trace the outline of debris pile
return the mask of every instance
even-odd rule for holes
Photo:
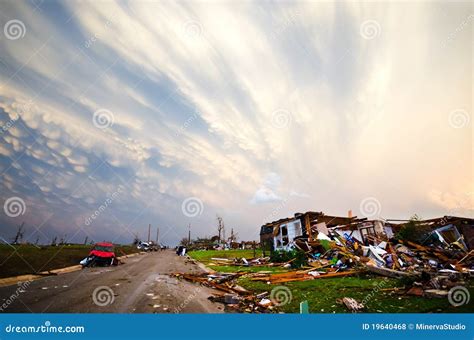
[[[391,222],[396,220],[371,220],[353,217],[350,211],[348,217],[329,216],[316,212],[308,212],[265,224],[261,228],[260,236],[263,258],[211,258],[210,266],[236,266],[236,273],[218,273],[198,275],[174,274],[180,278],[199,283],[215,289],[216,293],[211,296],[211,300],[225,304],[227,311],[261,313],[278,311],[279,301],[273,301],[270,293],[255,294],[244,289],[236,284],[236,279],[245,276],[248,280],[264,282],[270,285],[285,285],[286,283],[369,274],[399,279],[399,287],[384,288],[379,290],[396,294],[429,297],[447,297],[451,288],[465,285],[468,278],[474,275],[474,228],[474,219],[446,216],[440,219],[424,220],[414,219],[395,224]],[[359,302],[352,297],[342,297],[337,301],[351,312],[360,312],[366,310],[366,301]],[[238,267],[258,267],[262,267],[260,271],[247,268],[243,271],[239,271]]]
[[[205,286],[215,289],[217,291],[208,299],[214,302],[224,303],[226,312],[251,313],[267,313],[272,312],[275,304],[268,298],[269,294],[268,292],[258,294],[254,294],[237,285],[235,282],[236,279],[244,275],[253,275],[250,273],[246,273],[241,272],[237,273],[218,273],[194,275],[191,274],[177,273],[171,275],[179,279],[183,279],[195,283],[199,283]]]
[[[352,217],[350,212],[348,217],[328,216],[319,212],[308,212],[269,223],[261,227],[261,242],[263,248],[274,252],[293,252],[298,251],[306,256],[307,266],[315,269],[286,276],[292,281],[312,279],[343,273],[354,274],[364,270],[379,275],[395,278],[419,278],[423,275],[428,275],[430,279],[442,274],[451,274],[451,280],[461,280],[463,276],[474,275],[474,253],[471,249],[474,230],[474,219],[447,216],[438,219],[422,220],[416,218],[398,224],[390,223],[386,220],[369,220],[365,218]],[[283,276],[270,276],[266,277],[271,282],[286,282]],[[287,267],[290,262],[284,262],[283,266]]]
[[[305,242],[303,247],[301,241],[297,240],[294,246],[307,255],[309,269],[286,273],[254,277],[253,280],[260,280],[272,283],[281,283],[353,275],[364,271],[391,278],[404,279],[409,289],[407,294],[432,297],[446,297],[450,288],[465,284],[464,278],[472,277],[473,271],[473,251],[464,251],[458,247],[435,245],[421,245],[413,242],[394,239],[386,240],[380,240],[374,236],[372,244],[365,245],[347,234],[330,233],[330,236],[319,233],[320,241]]]
[[[263,281],[272,284],[276,284],[299,281],[304,281],[318,279],[339,277],[346,276],[350,276],[361,272],[356,270],[352,270],[337,272],[336,270],[332,271],[319,271],[312,269],[307,269],[309,270],[291,271],[284,273],[269,274],[267,273],[258,273],[252,274],[251,280],[256,281]]]

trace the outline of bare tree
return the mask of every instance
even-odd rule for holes
[[[231,228],[231,234],[229,238],[229,241],[232,243],[237,241],[237,237],[238,235],[236,232],[235,234],[233,228]]]
[[[65,234],[60,240],[59,244],[62,245],[66,244],[67,234]]]
[[[88,240],[88,236],[86,236],[84,241],[84,245],[87,245]]]
[[[138,234],[134,234],[134,238],[132,244],[133,245],[135,246],[139,244],[141,240],[140,239],[138,236]]]
[[[57,236],[54,236],[51,242],[51,246],[56,246],[57,242]]]
[[[13,241],[13,244],[18,244],[22,241],[24,234],[24,223],[25,225],[24,221],[18,228],[17,232]]]

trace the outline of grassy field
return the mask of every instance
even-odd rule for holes
[[[299,282],[292,282],[284,285],[290,289],[291,295],[291,302],[279,308],[283,311],[289,313],[299,313],[299,304],[304,300],[308,301],[311,313],[348,313],[347,307],[337,302],[344,297],[351,297],[360,302],[364,301],[366,306],[365,312],[374,313],[472,313],[474,309],[472,301],[468,304],[460,307],[453,307],[446,298],[431,298],[400,295],[394,292],[381,291],[380,288],[400,287],[398,280],[375,276],[364,275],[359,277],[349,277],[321,279]],[[245,288],[257,292],[269,292],[280,285],[272,285],[262,282],[252,281],[246,278],[240,278],[237,283]],[[474,287],[471,282],[469,289],[471,296],[474,296]]]
[[[229,259],[238,258],[245,258],[247,259],[254,258],[254,250],[200,250],[198,251],[192,251],[188,254],[195,259],[203,263],[207,263],[211,262],[211,258],[225,258]],[[262,251],[258,249],[255,250],[256,257],[262,257]]]
[[[0,247],[0,278],[28,274],[33,274],[38,272],[56,269],[79,264],[80,261],[87,256],[92,246],[87,245],[46,246],[42,247],[31,245],[22,245],[14,246],[2,244]],[[130,246],[116,246],[115,250],[116,256],[137,252],[136,247]]]
[[[282,272],[287,271],[281,267],[259,266],[255,267],[237,266],[226,266],[214,264],[211,258],[225,258],[229,259],[240,258],[244,258],[249,259],[254,258],[254,250],[210,250],[208,251],[204,250],[202,251],[191,251],[188,255],[209,267],[209,268],[219,272],[234,272],[238,271],[253,272],[267,271],[276,272]],[[257,249],[256,252],[256,257],[262,256],[261,250]]]
[[[299,303],[305,300],[309,302],[310,313],[349,313],[346,307],[338,302],[345,297],[351,297],[360,302],[364,301],[366,306],[366,312],[373,313],[466,313],[474,312],[474,304],[472,300],[469,304],[458,307],[453,307],[446,298],[430,298],[402,295],[392,292],[382,290],[404,286],[399,280],[364,274],[360,276],[322,279],[300,282],[284,283],[291,293],[291,302],[279,307],[281,311],[288,313],[299,313]],[[253,257],[253,251],[241,250],[233,250],[231,251],[203,251],[189,252],[190,256],[207,265],[212,262],[211,257],[227,258],[244,257],[249,258]],[[264,292],[270,292],[282,284],[272,285],[258,281],[252,281],[248,278],[239,278],[238,284],[249,290],[259,293]],[[281,272],[285,269],[277,267],[252,267],[214,266],[210,265],[213,270],[224,272],[234,272],[242,270],[255,272],[264,271]],[[470,294],[474,297],[474,286],[471,280],[469,288]]]

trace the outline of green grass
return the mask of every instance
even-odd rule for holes
[[[200,250],[198,251],[189,251],[188,255],[197,260],[204,263],[212,262],[210,258],[225,258],[229,259],[240,258],[244,258],[249,259],[254,258],[254,250]],[[255,252],[257,257],[262,256],[262,251],[258,249]]]
[[[33,245],[23,245],[13,246],[2,244],[0,247],[0,278],[20,275],[33,274],[38,272],[62,268],[79,264],[80,261],[87,256],[92,246],[79,245],[61,246],[47,246],[37,247]],[[117,256],[137,252],[136,247],[130,246],[115,246],[115,252]]]
[[[455,313],[472,313],[474,309],[473,303],[459,307],[453,307],[446,298],[431,298],[402,295],[392,292],[380,291],[380,288],[400,287],[398,280],[364,275],[359,277],[349,277],[321,279],[299,282],[293,282],[284,284],[291,292],[291,302],[280,307],[281,311],[288,313],[299,313],[299,303],[307,299],[311,313],[349,313],[346,307],[337,301],[345,297],[351,297],[360,302],[364,301],[366,306],[365,312],[370,313],[428,313],[432,312]],[[259,293],[266,291],[270,292],[275,288],[283,284],[272,285],[257,281],[252,281],[247,278],[240,278],[237,283],[249,290]],[[470,294],[474,297],[474,286],[471,280],[469,288]]]
[[[201,251],[192,251],[188,253],[189,256],[202,263],[209,267],[209,268],[219,272],[239,272],[237,271],[252,272],[268,271],[273,272],[285,272],[286,270],[280,267],[260,266],[236,266],[214,265],[208,265],[213,263],[212,258],[225,258],[229,259],[240,258],[244,258],[249,259],[254,258],[254,250],[203,250]],[[257,257],[262,256],[262,251],[258,248],[255,253]]]

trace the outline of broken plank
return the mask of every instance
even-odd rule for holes
[[[397,278],[408,277],[417,276],[417,274],[416,273],[408,272],[404,272],[386,268],[381,267],[377,267],[369,265],[366,265],[366,267],[370,272],[384,276],[393,278]]]

